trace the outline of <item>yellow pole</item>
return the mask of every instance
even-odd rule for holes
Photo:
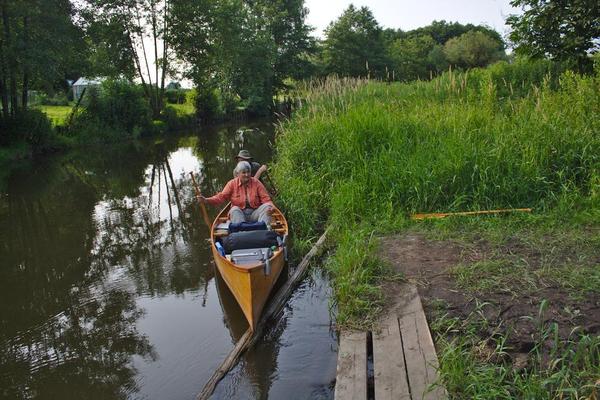
[[[519,212],[530,212],[533,210],[530,208],[518,208],[514,209],[509,209],[487,210],[478,211],[460,212],[438,213],[423,213],[413,214],[410,219],[417,220],[427,219],[434,218],[444,218],[448,216],[462,216],[475,215],[494,214],[498,213]]]
[[[205,205],[202,201],[198,200],[204,221],[209,229],[210,230],[211,228],[211,224]],[[192,179],[195,190],[197,196],[201,196],[201,192],[199,187],[195,179],[193,172],[189,172]]]

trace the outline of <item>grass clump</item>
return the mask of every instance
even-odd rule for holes
[[[381,270],[374,266],[375,249],[364,253],[359,248],[369,247],[372,232],[386,232],[410,225],[406,218],[412,212],[459,211],[533,206],[540,214],[553,213],[563,220],[585,215],[589,222],[598,223],[600,215],[591,211],[600,208],[600,76],[578,76],[569,72],[539,80],[539,70],[525,74],[526,66],[504,65],[460,74],[447,73],[433,81],[391,85],[363,80],[329,79],[305,89],[306,104],[288,121],[283,123],[277,141],[277,158],[273,171],[283,205],[298,237],[307,243],[315,239],[325,226],[332,226],[338,243],[337,252],[327,266],[334,274],[335,299],[339,311],[338,322],[370,320],[376,308]],[[488,268],[501,268],[503,264],[492,264]],[[519,76],[525,76],[515,91]],[[362,290],[348,290],[349,285]]]
[[[507,344],[510,333],[497,334],[482,339],[479,333],[482,325],[486,325],[486,321],[481,317],[481,313],[476,311],[464,320],[449,317],[445,314],[439,314],[432,324],[432,329],[439,333],[436,340],[440,364],[440,376],[453,399],[595,399],[600,389],[600,383],[597,379],[600,374],[600,337],[582,334],[575,329],[567,340],[559,340],[558,327],[556,323],[540,324],[539,331],[533,339],[533,348],[526,354],[519,354]],[[544,313],[542,304],[538,318]]]

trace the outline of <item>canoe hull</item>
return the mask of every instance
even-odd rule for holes
[[[240,268],[219,254],[214,246],[211,246],[216,265],[222,277],[232,293],[243,312],[251,328],[254,330],[271,291],[282,271],[284,266],[284,255],[282,250],[276,251],[270,262],[271,269],[269,275],[265,274],[265,269],[263,265],[257,265],[251,268]]]
[[[223,279],[229,288],[243,312],[252,330],[254,330],[270,294],[285,265],[285,253],[282,247],[277,248],[270,259],[270,271],[266,271],[264,263],[241,265],[236,265],[219,253],[215,246],[217,240],[216,229],[217,225],[227,219],[228,205],[219,214],[213,224],[211,231],[211,249],[215,263]],[[275,207],[273,214],[273,221],[279,234],[287,235],[288,231],[287,222],[281,212]]]

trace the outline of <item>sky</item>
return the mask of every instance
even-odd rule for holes
[[[375,18],[383,28],[401,29],[405,31],[428,25],[435,20],[444,20],[448,22],[471,23],[476,25],[483,24],[493,28],[503,36],[508,33],[509,29],[504,23],[505,18],[510,14],[518,14],[520,9],[509,6],[510,0],[423,0],[419,1],[403,0],[373,0],[369,1],[361,0],[305,0],[305,6],[310,10],[306,22],[315,28],[314,35],[323,38],[323,31],[330,22],[338,18],[349,5],[353,4],[357,7],[366,6],[371,10]]]

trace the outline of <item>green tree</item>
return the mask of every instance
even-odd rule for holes
[[[264,112],[270,106],[274,93],[285,88],[284,80],[289,77],[299,79],[306,77],[309,70],[309,57],[315,45],[309,36],[310,28],[305,24],[306,11],[303,0],[250,1],[244,0],[224,0],[216,2],[203,0],[173,0],[171,11],[172,43],[177,54],[189,67],[186,75],[194,81],[201,95],[197,99],[210,98],[215,90],[219,93],[225,104],[231,103],[231,99],[239,98],[251,111]]]
[[[430,35],[419,35],[396,40],[391,43],[388,50],[396,79],[407,81],[422,78],[428,78],[431,69],[429,55],[433,50],[436,45],[436,43]]]
[[[86,58],[82,32],[74,24],[72,19],[75,12],[70,0],[0,0],[0,96],[3,118],[14,116],[28,106],[28,94],[31,89],[48,89],[64,83],[66,78],[72,77],[73,72],[84,67],[81,60]]]
[[[326,68],[326,72],[330,74],[334,73],[344,76],[364,76],[385,77],[385,72],[387,61],[386,52],[382,30],[370,10],[366,7],[356,8],[351,4],[337,20],[331,23],[325,30],[324,50],[323,57]]]
[[[548,57],[558,61],[566,61],[575,65],[582,72],[591,70],[593,63],[588,54],[597,52],[600,47],[600,3],[596,0],[574,0],[570,1],[556,0],[513,0],[510,5],[523,8],[523,15],[511,15],[507,20],[507,24],[511,26],[510,38],[516,46],[515,51],[519,54],[540,58]]]
[[[140,80],[154,118],[158,117],[164,106],[165,78],[170,71],[170,39],[169,14],[171,9],[170,0],[81,0],[81,14],[95,57],[91,58],[95,61],[96,72],[115,78],[126,77],[131,79],[133,74]]]
[[[496,40],[485,33],[478,31],[469,31],[456,38],[449,39],[444,46],[444,52],[449,63],[461,68],[466,68],[483,67],[505,58],[502,42]]]

